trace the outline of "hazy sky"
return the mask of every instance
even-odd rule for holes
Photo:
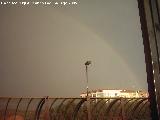
[[[138,8],[137,0],[79,0],[78,5],[53,7],[35,6],[30,7],[14,6],[0,6],[0,81],[0,96],[45,96],[60,97],[79,96],[81,92],[85,91],[86,87],[85,68],[84,64],[87,60],[91,60],[92,64],[89,68],[89,89],[126,89],[147,90],[147,85],[144,55],[144,51]]]

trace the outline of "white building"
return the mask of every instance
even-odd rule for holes
[[[144,97],[148,97],[148,93],[143,91],[139,91],[127,90],[97,90],[89,92],[89,96],[92,97],[106,97],[113,98],[117,97],[130,98],[137,98]],[[83,98],[87,96],[87,94],[86,93],[82,93],[80,96]]]

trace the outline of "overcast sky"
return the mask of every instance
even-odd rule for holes
[[[74,96],[79,97],[80,94],[86,90],[85,66],[84,64],[87,60],[91,60],[92,64],[89,68],[89,90],[102,89],[124,89],[147,90],[146,73],[142,35],[138,9],[138,5],[136,0],[80,0],[77,5],[73,5],[53,7],[49,6],[48,7],[42,6],[7,6],[1,5],[0,8],[0,78],[0,96],[41,96],[64,97],[72,97]]]

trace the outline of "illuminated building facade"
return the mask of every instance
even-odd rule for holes
[[[142,98],[140,97],[144,98],[142,97],[148,97],[148,93],[144,91],[140,91],[128,90],[107,90],[103,89],[105,90],[100,90],[90,91],[89,94],[90,97],[105,97],[114,98],[118,97],[129,98]],[[80,96],[83,98],[87,96],[87,94],[86,93],[82,93]]]

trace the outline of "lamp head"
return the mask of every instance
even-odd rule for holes
[[[86,61],[85,64],[86,66],[91,64],[91,61]]]

